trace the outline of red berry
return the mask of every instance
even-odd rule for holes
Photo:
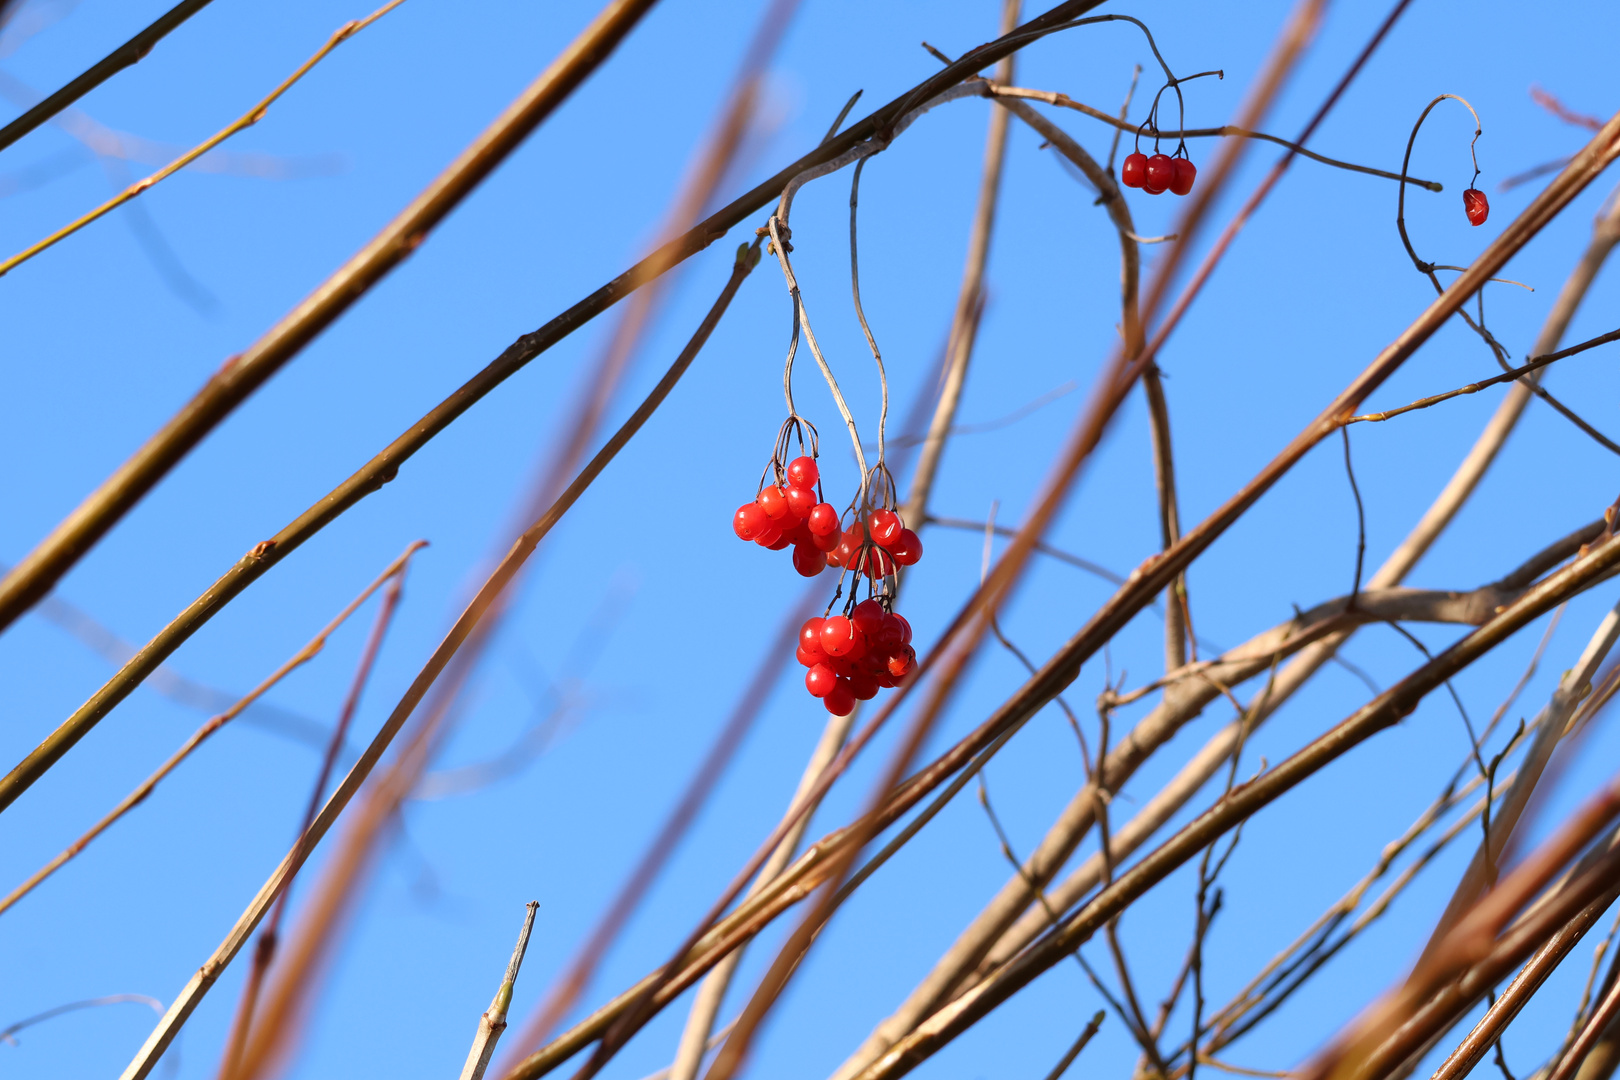
[[[754,540],[767,526],[769,519],[762,509],[755,503],[748,503],[739,508],[734,515],[733,527],[736,534],[742,541]]]
[[[922,555],[922,545],[916,533],[908,529],[903,529],[900,535],[890,548],[895,561],[903,566],[915,565],[920,559]]]
[[[786,474],[790,485],[806,488],[813,488],[819,479],[819,471],[814,459],[806,456],[800,456],[788,464]]]
[[[823,704],[831,714],[841,716],[847,715],[852,712],[855,706],[855,696],[851,693],[847,681],[842,680],[828,693],[822,697]]]
[[[786,490],[786,497],[790,513],[796,518],[807,519],[817,504],[817,498],[813,489],[807,486],[790,485]]]
[[[891,652],[900,650],[906,643],[907,636],[904,620],[900,617],[891,613],[884,613],[878,639],[883,648]]]
[[[764,527],[753,537],[754,541],[761,546],[768,548],[782,538],[782,530],[780,525],[766,518]]]
[[[823,650],[831,657],[847,657],[854,651],[856,643],[853,625],[848,618],[838,615],[824,619],[820,634],[820,639]]]
[[[890,658],[887,665],[888,673],[895,679],[904,678],[912,669],[915,665],[915,651],[908,646],[901,652],[896,654]]]
[[[812,530],[810,534],[811,541],[816,548],[830,557],[832,552],[838,547],[841,541],[841,535],[835,531],[828,535],[816,535]]]
[[[1142,188],[1144,185],[1148,159],[1146,155],[1138,151],[1127,155],[1122,164],[1121,173],[1121,183],[1130,188]]]
[[[800,647],[815,652],[821,652],[820,633],[825,620],[820,617],[814,617],[805,621],[800,630],[798,643]]]
[[[820,537],[830,536],[839,534],[839,516],[832,504],[820,503],[813,508],[809,514],[808,519],[809,528],[813,535]]]
[[[831,657],[825,662],[841,677],[847,678],[857,671],[855,663],[847,657]]]
[[[868,525],[872,539],[878,544],[884,547],[890,547],[900,534],[903,527],[898,515],[888,509],[879,509],[869,516]]]
[[[778,537],[772,542],[765,545],[768,550],[781,550],[789,546],[792,542],[791,537],[784,531],[778,530]]]
[[[814,577],[825,569],[827,564],[825,555],[812,544],[802,542],[795,545],[792,560],[794,568],[802,577]]]
[[[856,605],[851,614],[851,620],[859,633],[874,647],[878,646],[884,621],[885,612],[880,602],[875,599],[870,598]]]
[[[1172,176],[1169,188],[1173,193],[1179,196],[1184,196],[1190,193],[1194,185],[1197,173],[1197,167],[1188,158],[1174,158]]]
[[[874,676],[862,673],[852,677],[850,681],[850,691],[856,699],[866,701],[875,697],[879,688],[877,680]]]
[[[1463,192],[1463,196],[1465,211],[1470,224],[1477,227],[1485,223],[1489,213],[1489,205],[1485,193],[1471,187]]]
[[[912,629],[908,620],[896,613],[890,616],[899,622],[902,632],[902,643],[908,645],[912,642],[913,636]]]
[[[851,527],[843,532],[834,553],[838,558],[836,565],[851,566],[865,539],[861,529],[858,525]]]
[[[1170,157],[1162,153],[1158,153],[1149,158],[1146,165],[1143,188],[1147,193],[1155,195],[1162,193],[1170,187],[1174,176],[1174,166]]]
[[[899,685],[898,681],[885,669],[874,676],[878,684],[882,688],[894,688]]]
[[[795,658],[802,666],[811,667],[826,660],[825,654],[819,651],[819,643],[817,653],[810,653],[803,645],[796,647]]]
[[[838,677],[832,668],[824,663],[817,663],[808,670],[805,679],[806,688],[811,695],[818,698],[824,698],[838,687]]]
[[[757,503],[772,520],[780,523],[790,515],[784,490],[776,485],[768,485],[762,489],[756,499]]]

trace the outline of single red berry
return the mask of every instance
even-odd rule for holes
[[[807,486],[790,485],[786,490],[787,503],[791,514],[797,519],[807,519],[813,511],[817,504],[817,498],[813,489]]]
[[[821,503],[814,507],[808,516],[809,530],[816,536],[838,535],[839,531],[839,514],[831,504]]]
[[[903,529],[900,535],[890,548],[895,561],[903,566],[915,565],[920,559],[922,555],[922,546],[919,538],[916,533],[909,529]]]
[[[835,551],[841,542],[841,535],[836,531],[827,535],[817,535],[811,530],[811,541],[816,548],[831,557],[831,553]]]
[[[882,645],[868,641],[871,650],[862,658],[858,665],[859,669],[867,674],[875,676],[886,670],[891,655]]]
[[[761,546],[770,548],[781,539],[783,531],[779,524],[766,518],[765,526],[753,537],[754,541]]]
[[[820,638],[823,650],[831,657],[847,657],[854,651],[856,640],[853,624],[845,616],[837,615],[824,619],[820,634]]]
[[[859,668],[858,662],[866,656],[871,647],[869,642],[864,633],[850,619],[852,644],[849,652],[845,654],[844,659]]]
[[[791,537],[784,531],[779,531],[779,535],[772,543],[765,545],[768,550],[781,550],[789,546],[792,542]]]
[[[857,669],[856,664],[847,657],[831,657],[825,662],[841,677],[847,678],[855,673]]]
[[[814,459],[807,456],[800,456],[788,464],[786,471],[787,479],[791,485],[806,488],[813,488],[819,479],[819,471]]]
[[[900,616],[889,613],[884,613],[878,639],[883,647],[890,652],[899,651],[906,643],[906,637],[904,620]]]
[[[1144,185],[1148,159],[1146,155],[1138,151],[1127,155],[1122,164],[1121,171],[1121,183],[1130,188],[1142,188]]]
[[[825,555],[812,544],[802,542],[795,545],[792,560],[794,568],[802,577],[814,577],[823,571],[827,565]]]
[[[1197,173],[1197,168],[1188,158],[1173,158],[1173,170],[1169,189],[1178,196],[1184,196],[1190,193],[1194,185]]]
[[[851,692],[856,699],[864,701],[875,697],[879,688],[876,678],[871,675],[862,673],[852,677],[849,684]]]
[[[821,651],[820,633],[825,620],[821,617],[812,617],[804,622],[801,627],[798,644],[808,650]]]
[[[1485,223],[1489,213],[1489,205],[1485,193],[1471,187],[1463,192],[1465,212],[1471,225],[1476,227]]]
[[[915,651],[907,645],[903,651],[894,655],[889,659],[887,667],[890,675],[896,679],[904,678],[912,669],[915,665]]]
[[[756,503],[748,503],[740,507],[734,515],[733,528],[739,538],[746,541],[753,540],[764,530],[769,521],[768,517]]]
[[[868,527],[873,541],[887,548],[898,536],[903,526],[898,515],[888,509],[880,509],[873,512],[868,519]]]
[[[847,681],[841,679],[838,684],[821,699],[828,712],[834,715],[842,716],[847,715],[854,710],[856,700],[849,688]]]
[[[811,695],[818,698],[824,698],[838,687],[838,677],[832,668],[824,663],[817,663],[808,670],[805,680],[806,688]]]
[[[756,502],[772,521],[782,522],[789,514],[785,493],[783,489],[776,485],[768,485],[759,492]]]
[[[1158,195],[1170,188],[1174,175],[1174,166],[1171,158],[1167,155],[1159,153],[1149,158],[1146,165],[1143,188],[1148,194]]]
[[[913,637],[912,628],[908,620],[896,613],[891,616],[898,621],[901,627],[902,633],[902,643],[908,645],[912,642]]]
[[[835,550],[839,560],[836,565],[853,566],[856,555],[860,550],[865,538],[862,530],[858,525],[851,527],[843,532],[838,545]]]
[[[819,651],[819,643],[817,653],[811,653],[802,645],[797,647],[795,653],[796,660],[803,666],[807,668],[812,667],[819,663],[823,663],[827,659],[824,653]]]
[[[889,674],[886,668],[874,676],[878,684],[882,688],[895,688],[899,685],[899,681]]]
[[[878,646],[885,613],[880,601],[870,598],[856,605],[851,614],[851,620],[859,633],[863,635],[871,645]]]

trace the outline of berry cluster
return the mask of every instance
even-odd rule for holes
[[[868,516],[864,532],[858,523],[843,531],[838,543],[825,557],[828,564],[847,568],[858,574],[863,573],[873,580],[895,574],[895,565],[914,566],[922,556],[922,545],[917,534],[905,526],[898,513],[888,509],[877,509]]]
[[[764,485],[754,501],[739,507],[734,516],[733,527],[737,536],[771,550],[780,550],[793,544],[792,564],[798,573],[806,577],[816,576],[829,564],[829,553],[839,549],[844,539],[839,514],[833,506],[820,500],[816,488],[820,475],[815,459],[801,455],[789,463],[782,478],[787,482]]]
[[[912,631],[906,619],[885,609],[883,600],[873,597],[854,605],[847,615],[811,618],[802,625],[796,657],[808,670],[804,681],[809,694],[822,700],[828,711],[836,716],[850,713],[857,700],[871,700],[880,688],[894,688],[916,666],[916,653],[911,645]]]
[[[1197,173],[1197,167],[1178,149],[1176,157],[1158,153],[1150,157],[1138,150],[1126,156],[1121,167],[1121,181],[1126,187],[1142,189],[1153,196],[1168,190],[1179,196],[1186,196],[1193,188]]]
[[[1484,224],[1488,217],[1489,211],[1489,205],[1485,193],[1475,188],[1471,185],[1463,194],[1465,213],[1471,225],[1476,227]]]

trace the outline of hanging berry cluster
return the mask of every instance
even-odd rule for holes
[[[810,618],[801,628],[796,657],[808,670],[804,682],[809,693],[822,701],[829,712],[837,716],[849,714],[857,700],[871,700],[881,688],[895,688],[916,666],[916,654],[911,644],[912,630],[906,619],[888,609],[885,598],[871,597],[852,606],[848,614]]]
[[[1165,90],[1174,89],[1181,115],[1179,127],[1185,129],[1184,103],[1179,85],[1185,80],[1171,77],[1155,96],[1153,104],[1146,119],[1137,127],[1134,150],[1122,162],[1120,180],[1124,186],[1142,190],[1151,195],[1159,195],[1167,190],[1179,196],[1189,195],[1195,183],[1198,169],[1190,160],[1184,137],[1180,138],[1174,154],[1168,155],[1159,150],[1160,129],[1158,123],[1158,108]],[[1143,132],[1151,133],[1155,152],[1151,157],[1143,153],[1140,145]],[[1192,79],[1220,72],[1205,72],[1187,78]]]
[[[833,506],[821,500],[819,493],[819,471],[814,457],[801,455],[781,467],[780,451],[773,457],[766,474],[776,473],[774,483],[762,483],[755,500],[738,508],[733,519],[733,530],[740,539],[754,542],[772,551],[793,546],[792,564],[800,575],[812,578],[828,566],[828,553],[837,549],[842,541],[839,514]],[[784,434],[797,420],[791,419],[784,426]]]

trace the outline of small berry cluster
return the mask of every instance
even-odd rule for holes
[[[868,516],[864,532],[858,523],[843,531],[838,543],[826,556],[826,562],[831,565],[848,568],[858,574],[863,573],[873,580],[895,574],[895,565],[914,566],[922,557],[922,545],[916,533],[905,526],[899,514],[889,509],[877,509]]]
[[[793,544],[792,564],[798,573],[806,577],[816,576],[828,565],[830,552],[836,551],[844,540],[838,513],[831,504],[820,501],[816,488],[819,478],[819,471],[814,458],[800,455],[787,465],[783,478],[787,482],[764,485],[754,501],[737,508],[732,526],[739,539],[754,542],[770,550],[780,550]]]
[[[1120,181],[1127,187],[1141,189],[1151,195],[1158,195],[1167,190],[1181,197],[1190,193],[1196,180],[1197,168],[1188,158],[1182,156],[1179,148],[1175,157],[1156,152],[1151,158],[1139,150],[1127,155],[1122,164]]]
[[[796,657],[808,670],[804,681],[809,694],[820,699],[830,713],[842,716],[852,711],[857,700],[871,700],[881,688],[893,688],[912,671],[918,661],[911,643],[912,629],[905,618],[886,609],[883,601],[873,596],[853,606],[847,615],[811,618],[802,625]]]

